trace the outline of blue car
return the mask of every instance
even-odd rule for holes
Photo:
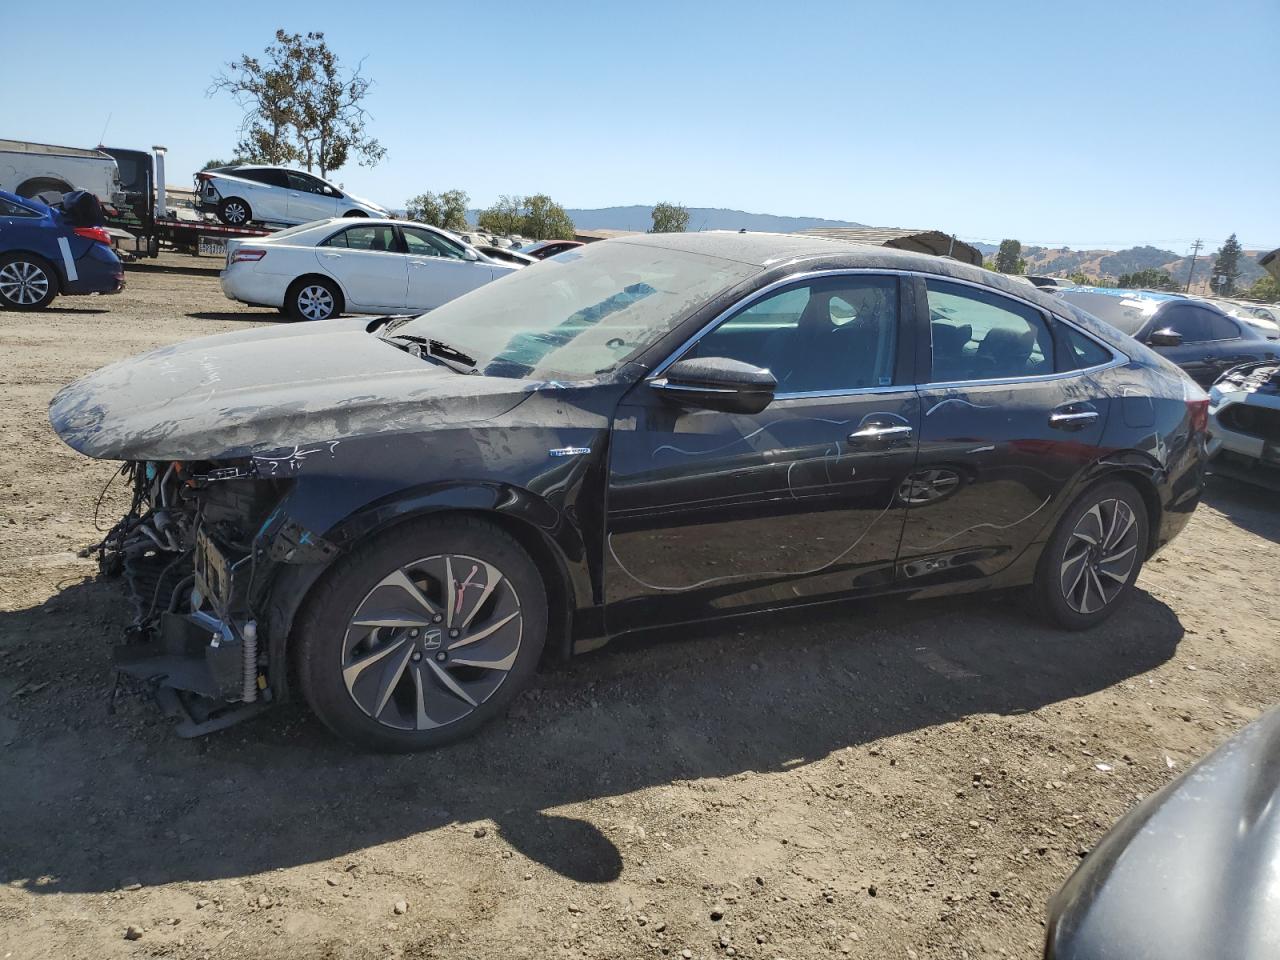
[[[0,308],[31,310],[46,308],[58,294],[71,295],[120,292],[124,285],[123,264],[112,248],[110,234],[100,225],[76,225],[81,222],[91,224],[95,216],[53,208],[39,201],[0,191]]]

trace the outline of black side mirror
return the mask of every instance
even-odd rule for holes
[[[678,361],[667,368],[663,377],[649,381],[651,387],[660,391],[669,400],[678,404],[735,413],[754,414],[763,411],[773,400],[777,382],[770,371],[739,361],[725,358],[711,357]]]
[[[1154,332],[1148,336],[1146,343],[1150,346],[1157,347],[1177,347],[1182,345],[1183,341],[1182,336],[1170,328],[1166,328]]]

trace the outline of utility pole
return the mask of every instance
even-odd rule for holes
[[[1203,244],[1201,240],[1197,238],[1193,245],[1193,258],[1190,267],[1187,281],[1183,292],[1189,292],[1193,277],[1199,251],[1202,249]]]

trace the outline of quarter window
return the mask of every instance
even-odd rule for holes
[[[1062,334],[1061,342],[1069,354],[1068,362],[1062,366],[1072,369],[1083,369],[1104,364],[1112,359],[1111,353],[1095,341],[1069,326],[1059,323],[1058,327]]]
[[[898,326],[898,285],[895,277],[843,276],[812,281],[770,295],[736,314],[696,342],[682,357],[722,357],[746,362],[770,370],[778,381],[778,395],[845,390],[892,385]]]
[[[932,383],[1026,377],[1054,372],[1052,338],[1044,316],[1034,308],[997,294],[962,285],[930,280],[927,284],[931,331]]]
[[[0,216],[11,217],[39,218],[40,214],[24,206],[0,198]]]
[[[339,247],[347,247],[354,250],[381,252],[398,252],[393,227],[386,225],[367,225],[348,228],[326,239],[320,246]]]

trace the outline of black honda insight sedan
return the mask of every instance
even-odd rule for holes
[[[572,250],[415,318],[345,319],[244,331],[168,347],[105,368],[64,388],[51,403],[50,420],[68,445],[92,457],[119,460],[135,491],[132,507],[97,550],[107,571],[123,571],[137,615],[115,659],[121,672],[151,681],[187,736],[224,726],[289,696],[293,677],[317,715],[338,734],[366,748],[409,751],[459,738],[501,712],[545,655],[568,658],[625,631],[873,594],[935,595],[1025,585],[1044,616],[1068,629],[1090,628],[1114,612],[1147,558],[1183,528],[1202,493],[1207,398],[1186,376],[1150,350],[1057,298],[945,259],[803,236],[704,233],[620,238]]]

